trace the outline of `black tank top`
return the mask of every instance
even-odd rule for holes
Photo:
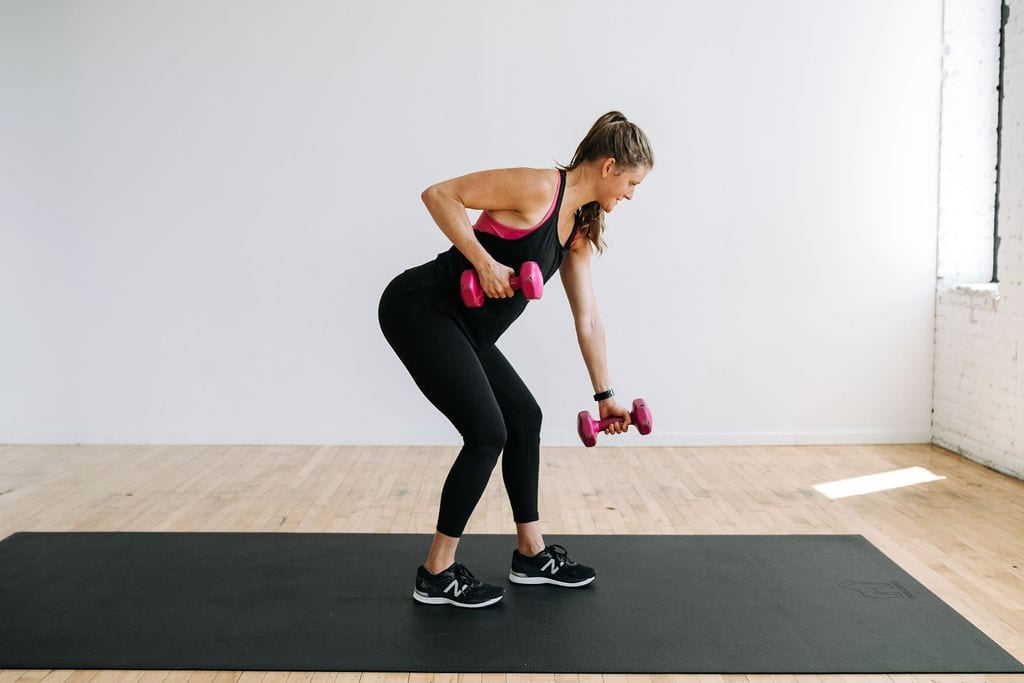
[[[439,290],[436,307],[453,318],[478,350],[490,347],[525,310],[528,301],[521,290],[517,290],[512,298],[504,299],[485,298],[483,306],[474,309],[466,307],[462,301],[460,291],[460,279],[463,271],[473,267],[455,246],[441,253],[433,260],[414,269],[421,286],[436,286]],[[559,169],[560,183],[554,210],[549,218],[539,227],[520,239],[509,240],[487,233],[476,231],[476,237],[484,248],[494,259],[518,272],[522,262],[535,261],[540,267],[545,283],[557,272],[577,232],[576,224],[564,245],[559,242],[558,222],[566,181],[564,170]]]

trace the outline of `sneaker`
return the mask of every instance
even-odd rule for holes
[[[469,570],[461,564],[456,563],[444,571],[436,575],[431,573],[422,565],[418,568],[413,597],[418,602],[431,605],[450,604],[458,607],[477,608],[489,606],[501,600],[504,592],[502,588],[487,584],[475,578]]]
[[[509,580],[514,583],[531,585],[540,584],[551,584],[564,587],[581,587],[590,583],[596,578],[596,573],[592,568],[579,564],[568,558],[566,549],[559,545],[550,545],[534,557],[530,558],[514,550]]]

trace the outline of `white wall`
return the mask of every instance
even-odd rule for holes
[[[610,216],[610,251],[596,262],[595,283],[609,332],[611,366],[620,398],[644,395],[655,409],[656,431],[645,443],[697,444],[927,441],[930,437],[942,11],[940,0],[671,2],[667,0],[488,3],[456,0],[359,3],[54,1],[0,4],[0,442],[179,443],[456,443],[457,434],[417,392],[376,327],[377,296],[391,276],[447,247],[418,200],[429,182],[485,167],[565,163],[595,117],[618,107],[648,131],[659,161],[633,200]],[[593,405],[563,296],[554,280],[541,303],[532,305],[501,345],[545,407],[547,444],[572,444],[575,412]]]
[[[997,284],[988,284],[991,277],[995,147],[1000,3],[996,0],[981,3],[947,0],[947,27],[951,11],[960,17],[957,33],[947,33],[947,77],[944,84],[942,136],[943,142],[942,187],[943,209],[940,215],[940,267],[948,253],[946,269],[941,268],[937,291],[934,442],[1001,471],[1024,478],[1024,236],[1024,50],[1024,1],[1010,2],[1010,16],[1006,31],[999,225],[1001,241]],[[988,251],[979,269],[975,254],[978,243],[986,243]],[[960,113],[947,118],[947,109]]]

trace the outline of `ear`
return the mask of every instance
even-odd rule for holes
[[[603,178],[612,175],[612,171],[616,163],[614,158],[608,157],[602,162],[601,167],[601,177]]]

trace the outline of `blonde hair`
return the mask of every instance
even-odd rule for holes
[[[586,163],[611,156],[622,169],[653,168],[654,158],[652,147],[647,137],[637,125],[629,121],[620,111],[610,111],[597,119],[578,147],[570,164],[560,167],[566,171],[570,171]],[[582,206],[577,212],[576,225],[579,233],[587,237],[596,251],[601,253],[606,245],[603,239],[604,225],[604,212],[597,201]]]

